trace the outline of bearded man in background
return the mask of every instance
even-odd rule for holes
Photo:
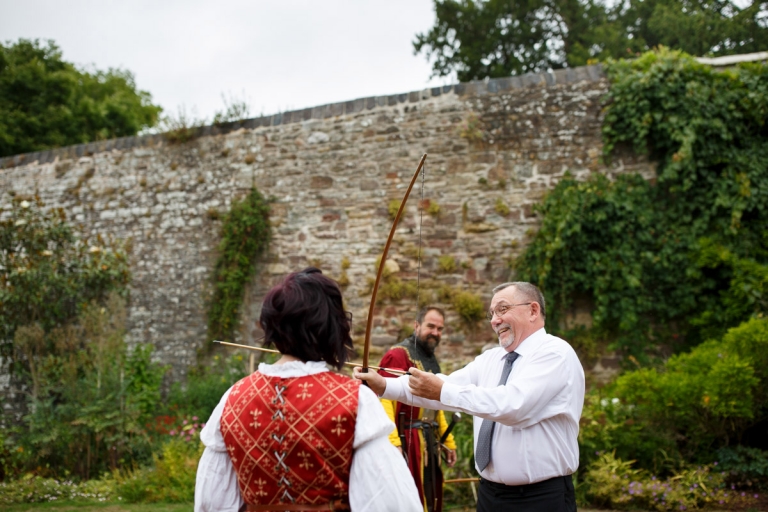
[[[442,491],[443,481],[441,467],[441,451],[445,451],[447,466],[452,467],[456,461],[456,446],[452,435],[443,436],[449,428],[443,412],[415,407],[394,401],[382,399],[382,403],[387,414],[397,427],[389,436],[390,441],[403,452],[425,508],[426,512],[440,512],[442,508]],[[406,371],[413,367],[436,374],[441,373],[439,364],[434,353],[440,342],[444,326],[444,312],[438,307],[426,307],[420,311],[414,324],[414,333],[399,344],[393,347],[385,354],[380,363],[381,367]],[[381,369],[380,375],[389,378],[398,377]]]

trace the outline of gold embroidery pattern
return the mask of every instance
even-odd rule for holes
[[[302,383],[298,385],[300,386],[299,387],[302,391],[297,396],[303,400],[304,400],[312,396],[312,394],[308,392],[308,388],[313,387],[313,383]]]

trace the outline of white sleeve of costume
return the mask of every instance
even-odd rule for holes
[[[388,418],[376,395],[367,387],[360,385],[357,420],[353,447],[354,451],[350,475],[350,507],[353,512],[423,512],[422,507],[415,484],[401,454],[388,440],[389,433],[394,429],[394,425]],[[206,446],[198,467],[195,491],[195,512],[237,512],[243,503],[237,482],[237,476],[228,454],[220,428],[220,421],[229,391],[224,395],[201,432],[201,441]]]
[[[353,512],[424,512],[414,481],[402,455],[387,439],[395,426],[389,419],[376,395],[366,386],[360,385],[358,411],[355,435],[353,445],[354,451],[350,475],[349,495],[350,507]]]
[[[237,476],[228,454],[220,427],[220,422],[224,407],[230,391],[229,389],[222,398],[201,432],[200,437],[205,447],[203,454],[199,462],[196,479],[194,512],[237,512],[244,502],[241,497],[237,481]]]

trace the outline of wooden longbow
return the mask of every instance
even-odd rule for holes
[[[406,191],[394,220],[380,260],[375,282],[373,287],[366,326],[362,368],[362,372],[367,373],[369,366],[368,364],[369,360],[370,340],[373,320],[373,314],[375,306],[377,294],[380,282],[386,262],[389,249],[392,241],[399,221],[411,191],[426,161],[427,154],[424,154],[421,159]]]

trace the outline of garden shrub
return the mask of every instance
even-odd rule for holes
[[[741,487],[754,486],[764,491],[768,486],[768,451],[750,447],[737,445],[722,447],[717,451],[716,456],[719,470],[726,472],[728,480]]]
[[[636,461],[639,467],[651,470],[657,475],[670,474],[682,467],[683,463],[675,442],[665,431],[652,428],[638,416],[637,409],[632,405],[628,405],[616,396],[605,398],[599,390],[587,393],[580,423],[579,438],[580,468],[585,468],[607,451],[613,451],[618,459]]]
[[[9,426],[6,447],[28,454],[22,466],[14,468],[16,473],[34,468],[46,475],[57,476],[71,474],[77,478],[86,479],[110,470],[148,460],[151,453],[150,439],[142,425],[154,415],[160,398],[159,388],[165,368],[151,362],[151,346],[139,346],[129,354],[124,342],[125,300],[113,293],[103,307],[98,304],[87,305],[76,322],[53,330],[48,336],[38,326],[18,329],[15,341],[18,349],[25,355],[34,378],[28,411],[21,424]]]
[[[124,500],[129,503],[150,502],[183,503],[190,503],[194,501],[194,490],[198,462],[202,454],[204,447],[197,436],[189,440],[184,437],[176,436],[164,443],[160,455],[154,455],[154,466],[116,474],[116,493]]]
[[[709,465],[685,469],[666,479],[661,479],[641,469],[634,469],[632,461],[623,461],[610,452],[602,455],[587,469],[583,478],[589,489],[588,494],[593,504],[618,509],[638,509],[660,511],[685,510],[693,510],[712,505],[719,507],[749,500],[742,500],[738,493],[727,488],[723,473],[715,471]]]
[[[246,362],[242,355],[235,354],[227,357],[216,355],[212,357],[210,365],[192,368],[185,383],[173,383],[167,401],[166,416],[171,422],[165,421],[163,429],[167,432],[173,429],[179,419],[196,417],[203,421],[207,420],[225,392],[235,383],[247,375]]]
[[[721,447],[737,444],[747,429],[768,419],[768,360],[768,319],[753,319],[731,330],[720,340],[710,340],[686,353],[673,356],[660,368],[643,368],[623,374],[605,392],[616,399],[610,406],[596,405],[592,396],[587,401],[580,437],[588,459],[594,451],[618,450],[621,458],[638,460],[643,468],[653,470],[658,475],[668,474],[675,467],[669,461],[688,461],[713,462],[714,451]]]

